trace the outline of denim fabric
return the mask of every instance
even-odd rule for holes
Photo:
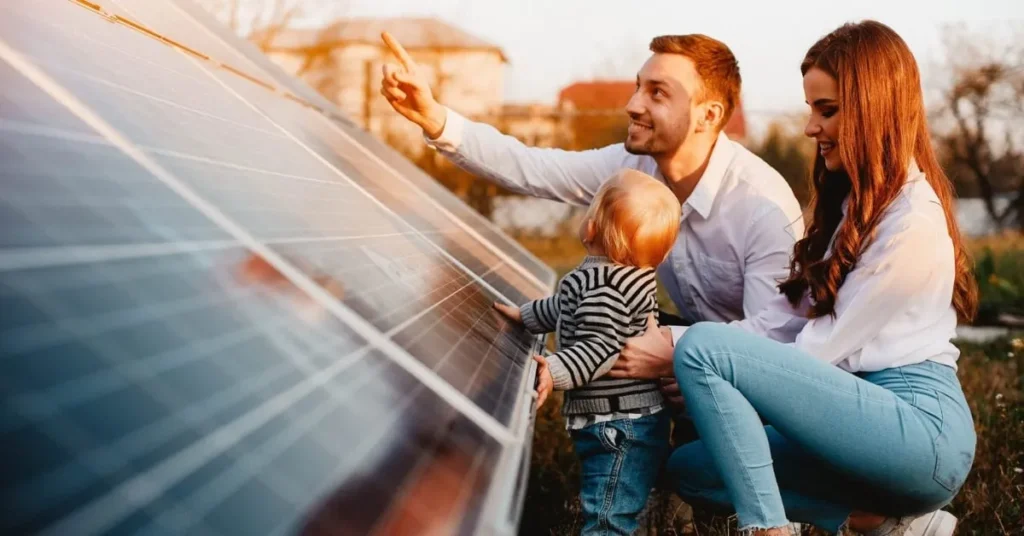
[[[674,450],[667,464],[672,488],[688,501],[736,511],[741,528],[767,528],[785,525],[789,520],[810,523],[835,532],[852,510],[895,516],[925,513],[949,504],[965,480],[973,462],[976,439],[972,418],[954,369],[931,361],[881,371],[852,374],[785,345],[727,325],[702,323],[689,329],[676,347],[674,364],[676,376],[701,439]]]
[[[634,419],[620,419],[595,424],[570,432],[581,464],[581,499],[584,519],[583,536],[631,535],[638,527],[637,518],[645,506],[651,490],[661,471],[669,449],[670,413],[664,410],[654,414]]]

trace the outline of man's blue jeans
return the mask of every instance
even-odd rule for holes
[[[741,528],[769,528],[785,525],[789,520],[810,523],[827,530],[836,531],[853,510],[900,517],[937,510],[950,502],[964,482],[973,463],[976,437],[971,415],[954,369],[932,362],[854,375],[783,344],[723,324],[701,323],[690,328],[676,346],[674,371],[701,439],[674,450],[667,465],[672,488],[688,501],[736,511]],[[759,414],[771,425],[764,427]]]
[[[645,506],[651,490],[663,469],[669,451],[670,411],[663,410],[651,415],[635,419],[621,419],[595,424],[570,432],[581,464],[581,498],[584,521],[584,526],[581,534],[585,536],[624,535],[632,534],[638,526],[637,518]]]

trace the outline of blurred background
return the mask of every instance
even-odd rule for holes
[[[428,73],[436,99],[472,119],[486,122],[530,145],[583,151],[623,141],[627,126],[626,103],[633,91],[636,72],[649,55],[646,44],[657,34],[705,33],[728,44],[739,60],[743,79],[742,103],[725,132],[763,158],[787,179],[802,204],[808,201],[808,175],[816,146],[802,135],[806,112],[798,66],[808,46],[843,22],[871,17],[891,26],[908,42],[921,67],[934,142],[959,195],[957,217],[973,248],[982,307],[974,325],[960,327],[961,377],[977,422],[979,442],[973,475],[950,509],[962,519],[959,534],[1024,534],[1024,261],[1024,4],[1018,0],[830,3],[809,1],[704,3],[654,0],[627,6],[625,2],[569,0],[435,0],[197,0],[227,26],[256,44],[273,60],[338,105],[354,122],[394,147],[561,273],[573,268],[585,253],[574,235],[580,208],[511,194],[457,169],[424,145],[420,130],[393,112],[379,92],[382,63],[395,61],[380,41],[381,30],[392,33]],[[574,534],[581,528],[576,498],[578,470],[556,401],[543,408],[537,424],[529,490],[520,532],[524,534]],[[664,491],[652,497],[643,529],[648,534],[729,534],[736,521],[695,512]]]

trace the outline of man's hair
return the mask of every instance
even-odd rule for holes
[[[624,169],[602,185],[593,201],[588,216],[593,218],[595,229],[595,240],[601,244],[608,258],[619,264],[641,267],[657,267],[668,255],[676,239],[679,227],[680,205],[674,194],[661,182],[637,170]],[[643,185],[622,185],[618,180],[621,177],[643,180]]]
[[[741,87],[741,78],[738,63],[728,46],[717,40],[702,34],[690,34],[686,35],[667,35],[656,37],[650,42],[650,50],[655,53],[683,55],[694,62],[696,71],[702,82],[702,93],[693,97],[700,103],[712,99],[721,102],[724,108],[722,120],[719,126],[719,131],[727,124],[739,102]]]

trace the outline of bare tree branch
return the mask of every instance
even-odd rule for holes
[[[945,153],[946,166],[956,174],[969,175],[992,221],[1001,227],[1013,220],[1024,223],[1024,213],[1020,211],[1021,201],[1011,202],[1001,209],[996,202],[997,196],[1017,192],[1018,197],[1024,190],[1020,171],[1024,166],[1021,153],[1014,148],[1024,136],[1020,126],[1024,124],[1024,63],[1024,46],[1018,38],[1005,42],[992,41],[990,35],[967,31],[963,26],[947,28],[944,35],[947,52],[947,66],[952,81],[945,92],[942,114],[951,119],[952,127],[944,132],[937,132],[935,138]]]
[[[253,41],[265,51],[281,32],[303,17],[312,16],[328,21],[338,16],[349,3],[341,0],[198,0],[199,5],[203,7],[238,34]]]

